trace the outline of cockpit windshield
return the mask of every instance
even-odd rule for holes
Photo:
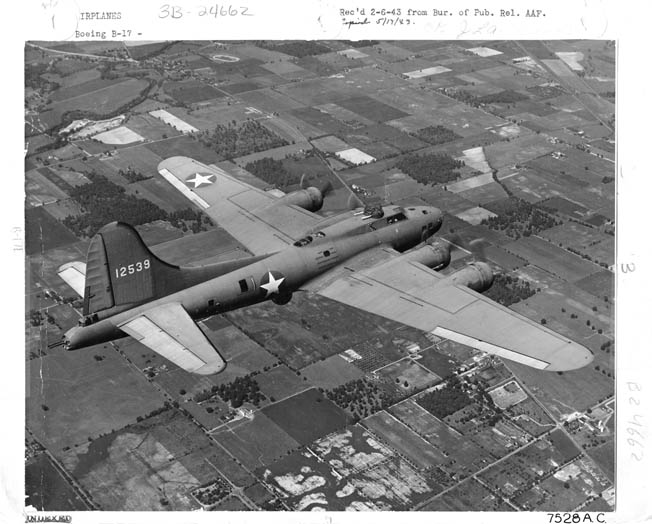
[[[407,220],[407,218],[403,211],[400,211],[384,217],[371,223],[369,227],[374,230],[377,230],[404,220]]]
[[[320,238],[325,237],[325,233],[321,231],[318,231],[313,235],[309,235],[300,239],[296,241],[293,245],[297,247],[302,247],[309,244],[313,241],[313,237],[314,235],[314,238]]]

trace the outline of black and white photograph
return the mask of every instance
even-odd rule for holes
[[[619,41],[607,38],[383,38],[255,39],[144,39],[129,31],[117,35],[94,30],[66,40],[25,39],[24,46],[24,336],[24,504],[26,515],[119,512],[126,519],[141,512],[294,512],[434,512],[542,513],[592,516],[592,522],[610,522],[617,509],[617,445],[626,445],[625,455],[644,454],[647,428],[627,411],[630,431],[617,433],[618,406],[636,397],[643,387],[618,373],[616,319],[618,279],[637,265],[616,258],[619,236],[617,100]],[[378,21],[380,12],[341,11],[344,26]],[[419,11],[389,7],[383,18],[419,22]],[[175,6],[157,7],[158,19],[175,16]],[[629,397],[616,395],[617,380],[629,387]]]

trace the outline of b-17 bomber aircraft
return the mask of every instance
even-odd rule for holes
[[[134,228],[118,221],[103,227],[90,242],[86,265],[76,261],[62,266],[59,274],[83,296],[83,319],[63,336],[66,349],[73,350],[129,335],[187,371],[200,374],[216,374],[225,368],[225,361],[194,321],[268,300],[280,305],[288,303],[296,292],[314,293],[468,346],[542,370],[551,371],[573,370],[589,364],[594,357],[587,348],[490,300],[481,293],[491,286],[494,274],[488,264],[476,261],[446,276],[438,272],[450,262],[450,243],[433,237],[442,224],[442,213],[438,208],[421,206],[405,207],[390,205],[373,209],[360,208],[325,218],[316,214],[323,202],[322,191],[312,186],[281,196],[255,188],[218,169],[185,157],[172,157],[158,164],[159,173],[251,252],[252,257],[196,267],[180,267],[161,260],[147,248]]]

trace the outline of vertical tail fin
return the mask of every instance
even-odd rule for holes
[[[178,290],[182,279],[180,268],[162,261],[148,249],[135,229],[125,223],[114,222],[103,227],[92,239],[88,250],[84,293],[83,312],[85,316],[124,305],[134,306],[140,303],[158,298]]]

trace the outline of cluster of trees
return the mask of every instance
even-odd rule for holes
[[[231,159],[253,153],[287,145],[287,141],[278,136],[257,121],[246,121],[240,124],[233,121],[226,125],[218,124],[212,132],[204,131],[200,136],[200,141],[213,150],[223,159]]]
[[[137,416],[137,422],[142,422],[142,421],[153,417],[171,409],[173,405],[168,401],[164,401],[164,405],[151,411],[143,416]]]
[[[454,99],[467,104],[473,107],[478,107],[490,104],[507,104],[530,99],[527,95],[511,90],[506,90],[496,93],[478,97],[463,89],[455,88],[441,88],[440,91],[447,96]]]
[[[423,155],[407,155],[403,157],[397,162],[395,166],[418,182],[424,184],[436,184],[449,182],[458,178],[459,175],[456,170],[465,165],[464,162],[455,159],[449,155],[445,154],[425,154]]]
[[[443,388],[435,390],[424,395],[417,399],[417,402],[425,409],[440,419],[452,414],[468,405],[472,403],[472,400],[464,390],[462,384],[458,378],[453,376]]]
[[[483,96],[477,98],[478,104],[506,103],[514,103],[520,101],[528,100],[530,98],[524,94],[511,90],[505,90],[500,92]]]
[[[517,239],[523,236],[529,236],[563,223],[551,215],[542,211],[526,201],[515,197],[510,197],[510,205],[506,207],[505,211],[497,216],[482,220],[482,224],[486,225],[492,229],[504,231],[506,235]]]
[[[173,226],[181,229],[185,232],[189,229],[194,233],[207,230],[212,223],[210,218],[202,213],[201,211],[190,208],[186,208],[168,214],[167,219]]]
[[[127,194],[125,188],[112,182],[102,175],[93,171],[84,174],[92,183],[70,188],[69,195],[81,206],[84,213],[78,216],[71,215],[62,220],[63,224],[80,237],[91,237],[104,225],[113,221],[120,220],[125,221],[135,226],[158,220],[166,220],[176,227],[180,228],[184,231],[190,229],[195,233],[207,229],[207,225],[211,224],[210,218],[200,212],[189,208],[169,213],[148,200]]]
[[[209,484],[198,488],[193,493],[196,499],[202,504],[206,506],[209,506],[221,500],[231,492],[229,486],[222,478]]]
[[[258,41],[254,43],[258,47],[279,52],[299,58],[321,54],[328,53],[332,51],[330,48],[321,44],[311,41],[291,42],[279,44],[279,43],[264,41]]]
[[[361,40],[355,41],[347,40],[343,40],[342,43],[348,46],[353,48],[368,47],[374,46],[379,44],[379,41],[373,40]]]
[[[282,190],[287,189],[289,186],[300,183],[300,177],[287,171],[282,161],[273,159],[274,158],[267,157],[248,163],[244,168],[258,178]]]
[[[40,326],[41,325],[43,321],[43,317],[40,311],[41,310],[31,309],[29,312],[30,322],[31,326],[36,327]]]
[[[24,69],[25,73],[25,86],[28,87],[46,92],[53,91],[59,88],[59,84],[50,80],[44,79],[41,75],[47,72],[49,67],[48,63],[40,63],[36,64],[26,64]]]
[[[494,281],[490,289],[484,294],[493,300],[505,306],[509,306],[520,301],[528,298],[535,294],[536,290],[532,288],[528,282],[514,276],[499,273],[495,276]]]
[[[126,179],[129,183],[133,183],[150,179],[153,177],[144,175],[130,166],[125,170],[119,169],[118,173]]]
[[[80,237],[91,237],[104,225],[113,221],[119,220],[127,222],[134,226],[167,218],[168,213],[149,201],[127,194],[123,187],[113,183],[104,176],[91,171],[85,175],[92,183],[80,185],[71,189],[70,195],[82,208],[84,213],[78,216],[70,215],[63,220],[63,224]]]
[[[391,399],[388,394],[374,383],[366,379],[362,378],[347,383],[326,392],[328,398],[342,408],[351,413],[354,417],[363,418],[372,414],[377,411],[391,405]]]
[[[440,125],[435,126],[429,126],[412,133],[415,137],[425,142],[436,145],[452,141],[462,137],[450,129]]]
[[[242,377],[238,377],[228,384],[222,384],[218,386],[214,386],[210,389],[195,395],[194,400],[200,402],[207,400],[217,394],[226,402],[230,401],[233,408],[237,408],[243,405],[244,402],[248,402],[257,406],[265,397],[260,391],[259,383],[253,378],[253,374],[249,374]]]

